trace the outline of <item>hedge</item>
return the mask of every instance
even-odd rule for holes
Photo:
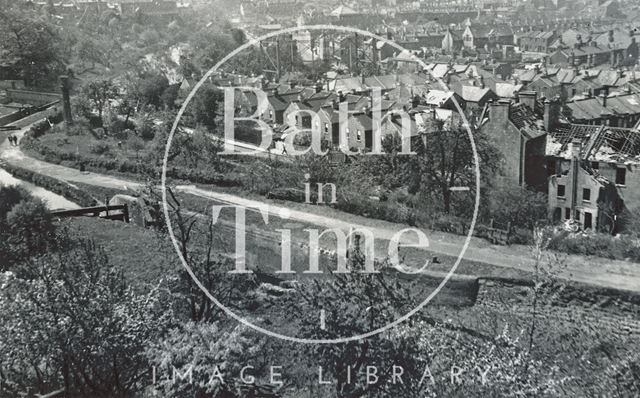
[[[161,174],[161,167],[141,162],[132,161],[128,159],[120,159],[88,156],[41,145],[39,140],[35,139],[35,134],[25,138],[22,143],[23,147],[40,154],[46,162],[59,164],[65,162],[80,170],[90,169],[99,172],[105,171],[106,172],[113,171],[125,173],[153,175],[157,176]],[[239,176],[232,174],[225,174],[209,169],[194,169],[177,166],[169,166],[166,171],[167,177],[170,178],[189,181],[194,183],[209,184],[226,187],[240,186],[241,182]]]
[[[30,170],[4,162],[0,162],[0,167],[19,179],[26,181],[55,193],[83,207],[89,207],[96,204],[96,200],[89,194],[66,183],[55,178],[39,174]]]
[[[640,246],[638,240],[634,238],[622,235],[616,237],[607,234],[599,233],[578,233],[570,234],[565,232],[555,234],[548,245],[550,249],[571,254],[596,256],[618,260],[630,260],[636,262],[640,262]]]

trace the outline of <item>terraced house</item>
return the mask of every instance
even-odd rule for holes
[[[548,190],[549,206],[554,215],[555,220],[570,219],[580,223],[584,228],[597,228],[612,232],[620,231],[624,222],[624,209],[635,210],[640,209],[640,131],[632,128],[570,124],[560,126],[550,133],[546,149],[548,168],[550,175]]]
[[[633,127],[640,118],[640,94],[634,93],[629,93],[621,95],[608,95],[603,93],[595,98],[589,95],[585,98],[567,102],[564,107],[564,116],[570,121],[574,123],[623,127]]]

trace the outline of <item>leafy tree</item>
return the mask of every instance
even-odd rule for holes
[[[147,351],[150,364],[156,368],[156,373],[165,376],[155,385],[148,388],[150,394],[159,392],[162,396],[181,397],[205,396],[212,397],[234,397],[257,396],[250,393],[256,386],[243,384],[238,378],[242,368],[250,363],[254,368],[246,374],[256,379],[267,374],[268,365],[260,366],[263,355],[264,339],[249,331],[242,324],[229,328],[220,322],[196,322],[188,321],[168,332],[166,338],[153,343]],[[174,369],[187,380],[173,382]],[[192,379],[193,383],[188,382]]]
[[[216,127],[216,120],[217,114],[221,101],[223,101],[223,95],[222,91],[211,85],[202,85],[189,105],[195,121],[196,123],[204,125],[209,129],[212,129]]]
[[[157,108],[161,106],[163,102],[163,95],[169,86],[169,81],[163,74],[156,72],[147,72],[140,77],[136,84],[136,88],[137,98],[139,98],[142,104],[151,105]]]
[[[239,46],[245,43],[246,41],[246,36],[245,32],[241,29],[239,29],[235,28],[231,30],[231,35],[236,44]]]
[[[236,278],[225,273],[232,268],[228,261],[220,258],[219,253],[214,249],[219,237],[212,222],[203,218],[201,214],[191,212],[184,209],[179,199],[174,195],[173,190],[169,189],[168,205],[170,206],[170,214],[175,236],[180,252],[192,271],[203,284],[208,291],[213,292],[224,302],[229,302],[230,308],[236,308],[248,290],[255,286],[254,278],[243,275]],[[215,320],[220,314],[218,309],[195,283],[190,274],[181,268],[172,285],[172,290],[179,299],[179,312],[186,314],[189,319],[195,322]]]
[[[125,116],[125,126],[129,122],[129,118],[133,115],[137,108],[139,101],[135,96],[128,92],[123,96],[121,98],[117,109],[118,113]]]
[[[136,159],[139,159],[139,152],[145,148],[145,142],[139,137],[135,135],[132,136],[127,139],[127,143],[128,147],[136,153]]]
[[[97,111],[100,122],[103,123],[103,113],[109,107],[109,102],[117,97],[118,93],[117,87],[115,85],[110,79],[103,79],[102,80],[90,81],[83,86],[81,90],[83,96],[84,96],[90,101],[93,110]]]
[[[60,38],[55,27],[45,20],[37,17],[21,5],[7,3],[0,5],[0,35],[3,39],[0,43],[0,66],[8,69],[16,78],[22,77],[27,85],[35,85],[52,79],[50,75],[64,70],[64,64],[57,52]]]
[[[548,202],[545,193],[536,192],[519,186],[505,186],[492,190],[489,196],[489,212],[491,217],[497,222],[502,225],[510,223],[514,226],[525,228],[531,231],[539,220],[546,220],[548,211]]]
[[[160,34],[154,29],[149,28],[149,29],[144,30],[140,35],[140,41],[144,47],[150,47],[152,46],[157,45],[160,39]]]
[[[108,67],[110,66],[109,55],[110,55],[106,45],[88,36],[85,35],[80,37],[74,48],[74,51],[78,60],[81,64],[85,66],[85,70],[77,72],[81,74],[87,70],[91,70],[95,68],[96,63]]]
[[[3,393],[13,397],[33,386],[41,395],[62,388],[69,397],[92,396],[98,397],[115,396],[127,396],[147,385],[148,366],[144,356],[144,350],[150,340],[154,339],[167,328],[172,316],[169,308],[162,303],[158,288],[143,294],[137,293],[126,283],[121,269],[111,265],[104,252],[88,240],[76,240],[70,250],[52,253],[27,262],[25,266],[30,270],[30,279],[22,279],[11,273],[0,274],[0,310],[3,321],[0,325],[0,332],[4,336],[0,343],[0,370],[3,375]]]
[[[31,256],[40,254],[44,252],[55,243],[54,234],[55,229],[49,212],[42,200],[35,198],[21,187],[13,186],[0,186],[0,256],[3,260],[0,264],[0,270],[11,269],[22,261]]]
[[[421,135],[421,139],[416,141],[416,151],[419,156],[409,156],[409,168],[412,172],[413,181],[410,187],[410,191],[424,190],[435,193],[441,197],[444,213],[451,212],[452,197],[451,187],[462,186],[471,187],[475,186],[475,165],[472,148],[467,131],[462,127],[449,130],[437,129],[425,132]],[[480,172],[483,182],[488,182],[488,177],[493,175],[497,169],[499,156],[497,151],[480,132],[475,132],[474,138],[481,167]]]
[[[142,122],[142,124],[138,129],[140,137],[146,141],[149,141],[154,139],[156,131],[153,121],[147,119]]]

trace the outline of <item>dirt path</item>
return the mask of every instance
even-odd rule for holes
[[[231,194],[202,189],[189,185],[175,187],[178,191],[221,202],[255,209],[264,208],[273,216],[279,217],[283,211],[288,213],[288,219],[318,226],[323,228],[339,228],[347,232],[352,228],[366,228],[373,232],[376,239],[389,240],[398,231],[408,226],[353,215],[313,205],[295,204],[286,207],[269,201],[250,199]],[[564,258],[567,266],[561,277],[568,280],[600,286],[640,292],[640,264],[603,259],[604,258],[569,255]],[[73,168],[52,164],[27,156],[17,147],[12,146],[5,140],[0,146],[0,158],[8,162],[72,184],[76,182],[103,187],[127,190],[138,190],[143,184],[123,178],[87,172],[81,172]],[[533,271],[534,262],[527,254],[531,251],[525,246],[497,246],[473,237],[463,259],[500,267],[528,271]],[[444,233],[424,230],[429,239],[429,252],[455,257],[459,255],[465,237]],[[415,234],[405,234],[402,243],[411,243],[415,238]],[[13,133],[21,138],[28,126]]]

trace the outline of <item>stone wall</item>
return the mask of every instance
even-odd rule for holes
[[[33,106],[41,106],[59,101],[61,99],[61,95],[56,93],[40,92],[27,90],[7,89],[6,92],[11,101],[23,104],[29,104]]]

